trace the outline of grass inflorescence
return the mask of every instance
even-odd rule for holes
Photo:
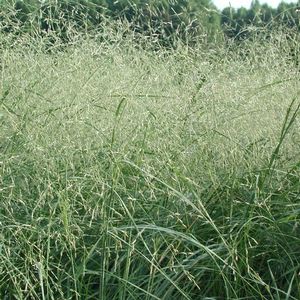
[[[0,127],[0,299],[265,299],[300,299],[300,235],[299,88],[299,71],[285,54],[288,44],[283,33],[269,35],[266,43],[263,36],[237,46],[226,44],[208,48],[200,44],[192,48],[179,44],[176,49],[153,48],[147,38],[137,44],[135,35],[123,34],[126,28],[116,25],[104,29],[100,36],[78,36],[62,47],[61,42],[23,35],[13,47],[7,47],[9,36],[1,36]]]

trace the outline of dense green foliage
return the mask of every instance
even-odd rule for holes
[[[56,36],[68,41],[74,31],[82,30],[82,32],[100,30],[103,26],[103,19],[119,20],[131,27],[137,32],[157,37],[164,45],[173,45],[179,39],[190,44],[195,42],[200,36],[207,35],[212,41],[223,32],[226,36],[240,39],[251,36],[251,27],[273,28],[282,25],[299,29],[299,16],[295,9],[295,4],[289,4],[281,3],[275,10],[266,4],[261,5],[258,0],[253,1],[250,9],[241,8],[237,10],[228,7],[221,12],[217,10],[210,0],[162,0],[147,1],[143,0],[122,0],[118,1],[108,0],[62,0],[58,1],[50,0],[41,1],[35,0],[7,0],[0,3],[2,13],[0,17],[1,30],[8,32],[13,31],[17,34],[27,32],[42,35],[56,31]]]
[[[290,8],[279,15],[275,10],[263,19],[262,8],[256,1],[250,10],[225,10],[222,16],[209,1],[153,1],[150,6],[143,1],[76,1],[1,1],[0,27],[0,300],[95,300],[167,300],[171,299],[206,300],[229,299],[300,300],[300,124],[299,40],[297,20]],[[220,28],[232,39],[224,38]]]
[[[16,34],[27,32],[40,35],[48,34],[54,31],[56,35],[64,40],[68,40],[73,31],[99,31],[103,26],[103,19],[119,20],[124,23],[126,23],[137,32],[149,35],[156,36],[163,43],[167,45],[173,45],[175,37],[185,41],[196,37],[200,34],[204,34],[214,35],[218,30],[220,26],[220,17],[217,12],[208,12],[207,9],[216,9],[209,0],[193,1],[163,1],[159,0],[150,2],[143,0],[124,1],[98,0],[77,0],[43,1],[31,0],[29,1],[3,1],[1,6],[2,10],[2,31],[9,32],[13,30]]]
[[[295,4],[291,3],[289,4],[285,3],[281,3],[278,7],[274,9],[266,4],[261,5],[258,0],[252,2],[250,9],[241,8],[236,10],[229,7],[224,9],[222,12],[222,19],[221,23],[224,31],[229,37],[236,37],[239,39],[249,36],[251,29],[249,26],[254,27],[267,28],[271,30],[276,29],[278,26],[283,25],[286,27],[294,28],[298,30],[300,29],[299,22],[299,14],[296,10]]]
[[[157,48],[154,53],[147,36],[140,36],[145,41],[137,43],[124,24],[110,22],[97,36],[78,35],[60,51],[62,41],[53,35],[52,44],[40,37],[1,35],[0,127],[0,299],[64,300],[71,299],[131,300],[142,299],[247,299],[296,300],[300,298],[300,190],[299,71],[290,61],[288,54],[291,46],[287,29],[283,32],[265,33],[237,44],[220,44],[212,49],[203,50],[201,42],[192,48],[182,45],[175,49]]]

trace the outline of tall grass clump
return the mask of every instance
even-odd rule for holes
[[[300,299],[300,246],[299,76],[298,69],[286,54],[291,44],[284,31],[265,36],[263,32],[250,41],[237,45],[221,44],[215,47],[205,47],[200,42],[192,48],[181,43],[173,50],[151,45],[151,37],[140,35],[137,43],[135,34],[121,22],[104,25],[100,34],[80,34],[68,42],[37,36],[22,34],[13,47],[9,46],[12,35],[1,34],[0,136],[0,299],[275,299]]]

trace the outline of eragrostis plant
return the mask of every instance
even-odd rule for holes
[[[283,33],[271,33],[268,38],[261,36],[238,45],[225,43],[211,49],[198,44],[192,48],[182,43],[172,50],[147,44],[148,37],[141,35],[142,41],[136,42],[136,38],[123,23],[107,24],[99,35],[79,34],[63,47],[59,38],[53,40],[50,48],[46,37],[1,35],[0,134],[0,299],[299,299],[299,184],[299,90],[298,69],[291,65],[284,52],[289,40]]]

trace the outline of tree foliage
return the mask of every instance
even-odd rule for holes
[[[299,14],[297,13],[295,4],[292,3],[288,4],[283,2],[279,4],[278,8],[273,8],[265,4],[260,4],[259,0],[253,0],[250,9],[241,8],[237,9],[230,7],[225,8],[222,12],[221,22],[221,26],[226,35],[230,37],[234,37],[239,40],[244,38],[249,37],[251,28],[256,27],[256,28],[273,29],[282,26],[293,28],[300,30],[299,21]]]
[[[284,25],[299,30],[299,15],[295,9],[295,4],[282,3],[275,9],[265,4],[261,5],[259,0],[254,0],[249,9],[243,8],[235,9],[229,6],[220,13],[210,0],[87,0],[29,0],[23,1],[17,0],[0,1],[1,14],[0,12],[1,31],[6,32],[38,34],[43,35],[54,32],[63,40],[68,40],[72,32],[82,31],[86,32],[99,30],[104,19],[118,20],[126,23],[135,32],[155,37],[166,45],[172,45],[177,38],[187,43],[191,43],[202,35],[212,38],[221,32],[230,38],[240,40],[251,36],[251,27],[258,27],[271,28],[275,26]]]

